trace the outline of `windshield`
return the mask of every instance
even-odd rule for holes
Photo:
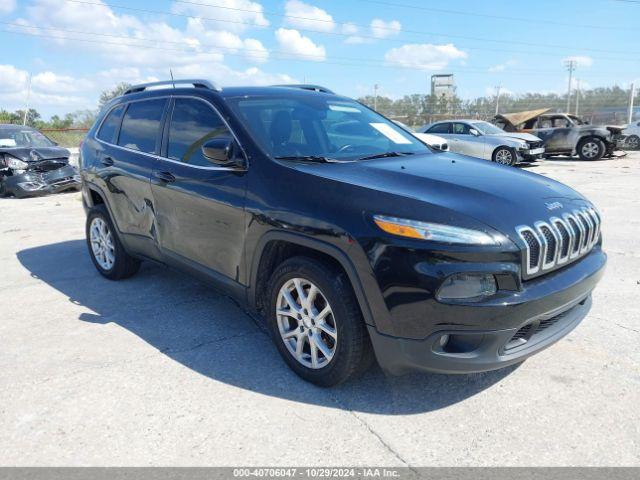
[[[577,125],[586,125],[589,124],[578,117],[573,115],[568,115],[569,118]]]
[[[229,104],[261,147],[274,158],[319,157],[340,160],[356,160],[379,155],[426,153],[432,153],[424,144],[400,127],[371,110],[354,101],[326,99],[324,95],[282,96],[230,99]]]
[[[487,135],[496,134],[503,134],[506,132],[492,124],[482,121],[472,123],[473,127],[477,129],[480,132]]]
[[[41,133],[35,130],[2,129],[0,132],[0,147],[10,148],[11,147],[46,147],[55,146],[54,143]]]

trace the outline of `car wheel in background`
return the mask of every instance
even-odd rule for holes
[[[290,368],[305,380],[320,386],[329,387],[350,379],[365,371],[372,364],[373,352],[364,321],[347,276],[343,272],[308,257],[294,257],[282,263],[272,275],[270,281],[268,322],[272,336],[280,353]]]
[[[605,153],[606,149],[603,141],[597,138],[593,137],[589,137],[582,140],[578,143],[577,152],[581,160],[586,160],[593,161],[601,159]]]
[[[89,211],[86,222],[86,239],[91,258],[97,270],[105,277],[112,280],[118,280],[130,277],[138,271],[140,266],[140,261],[129,255],[124,249],[117,235],[105,205],[96,205]]]
[[[632,135],[626,139],[626,147],[632,150],[636,150],[640,149],[640,137],[636,135]]]
[[[515,164],[517,160],[517,156],[514,149],[502,146],[497,148],[494,152],[492,156],[492,161],[504,165],[511,166]]]

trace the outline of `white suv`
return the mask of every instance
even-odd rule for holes
[[[625,143],[625,145],[627,148],[635,150],[640,149],[640,121],[637,120],[629,124],[625,128],[622,133],[627,136]]]

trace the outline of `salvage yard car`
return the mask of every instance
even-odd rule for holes
[[[629,124],[624,128],[623,133],[626,136],[625,141],[625,147],[632,150],[636,150],[640,149],[640,121],[636,120]]]
[[[322,386],[336,385],[365,371],[375,357],[385,370],[397,374],[413,370],[458,373],[486,371],[517,363],[551,345],[574,329],[590,310],[591,293],[603,274],[606,259],[600,234],[601,216],[591,202],[571,188],[543,176],[447,152],[437,153],[392,122],[363,105],[321,87],[289,86],[220,88],[204,80],[178,80],[134,86],[105,106],[82,145],[80,159],[88,252],[99,274],[116,281],[136,274],[142,260],[148,259],[178,268],[206,280],[262,316],[283,359],[301,378]]]
[[[60,147],[40,132],[31,127],[7,124],[0,124],[0,196],[13,195],[18,198],[37,196],[80,188],[80,178],[75,168],[69,164],[70,151]]]
[[[544,142],[547,156],[558,155],[578,156],[583,160],[598,160],[604,157],[612,157],[615,150],[624,148],[626,135],[622,134],[622,127],[616,126],[594,126],[574,115],[562,113],[547,113],[551,109],[539,109],[524,112],[496,115],[493,120],[494,124],[508,132],[528,132],[540,137]]]
[[[401,122],[396,120],[392,121],[435,150],[440,151],[449,151],[448,141],[442,137],[430,134],[415,132],[412,128]]]
[[[419,132],[441,136],[447,140],[449,151],[496,162],[505,165],[515,165],[523,161],[532,161],[543,157],[545,150],[541,139],[526,133],[508,133],[487,122],[475,120],[447,120],[433,123],[422,127]]]

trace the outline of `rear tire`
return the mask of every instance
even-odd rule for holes
[[[94,265],[100,274],[111,280],[121,280],[132,276],[140,269],[140,261],[127,253],[121,243],[105,206],[101,204],[91,208],[87,216],[86,225],[86,237],[89,253]]]
[[[627,139],[626,144],[627,148],[631,149],[632,150],[636,150],[640,149],[640,137],[636,135],[632,135],[628,138]]]
[[[364,321],[348,278],[344,273],[321,262],[307,257],[294,257],[280,264],[269,280],[268,322],[272,337],[281,355],[290,368],[303,379],[322,387],[329,387],[341,383],[357,376],[369,368],[374,358],[371,344]],[[324,317],[320,314],[329,311]]]
[[[493,153],[492,157],[492,161],[500,164],[508,166],[514,166],[517,162],[517,155],[515,150],[508,147],[502,146],[497,148]]]
[[[606,151],[606,148],[603,141],[595,137],[590,137],[583,139],[578,143],[577,150],[579,156],[581,160],[590,161],[596,161],[601,159],[604,155]]]

